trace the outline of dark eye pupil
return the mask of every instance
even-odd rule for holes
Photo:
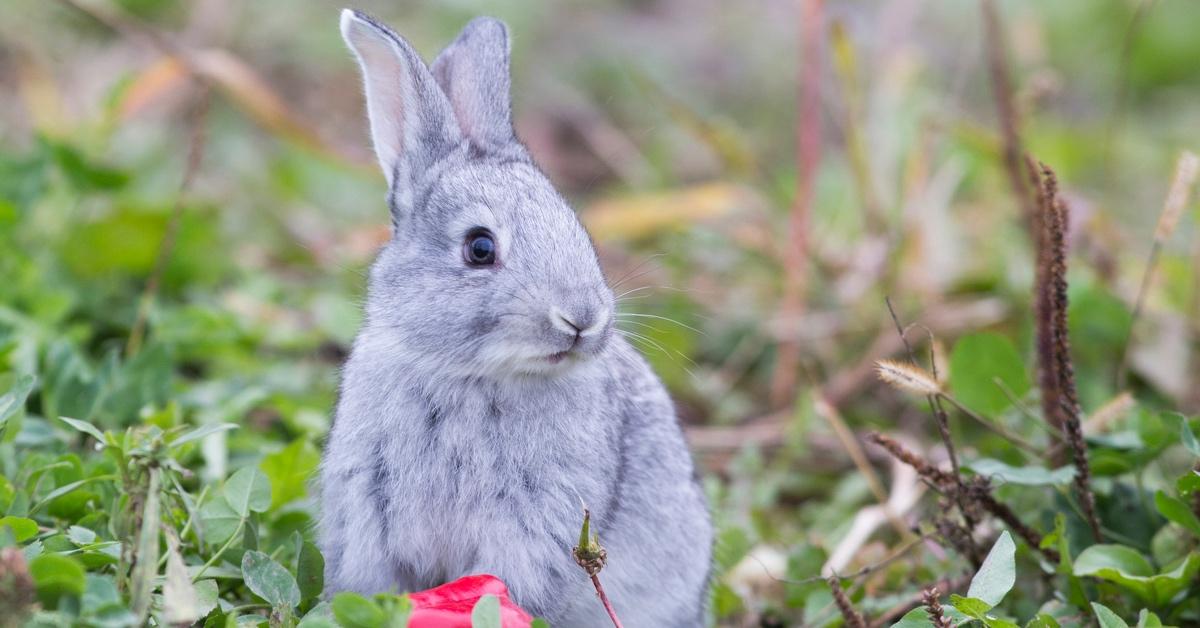
[[[495,244],[492,238],[486,235],[478,235],[471,239],[468,248],[469,257],[471,262],[477,264],[490,264],[494,262],[495,254]]]

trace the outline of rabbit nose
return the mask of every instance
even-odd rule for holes
[[[550,315],[551,322],[554,326],[568,334],[576,337],[587,336],[593,334],[602,328],[604,321],[602,315],[597,314],[596,310],[588,308],[580,312],[568,313],[557,307],[552,307]]]

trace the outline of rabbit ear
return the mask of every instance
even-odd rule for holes
[[[343,38],[358,60],[362,71],[372,138],[376,154],[393,194],[402,205],[411,200],[413,185],[426,170],[461,142],[462,136],[445,95],[438,86],[423,60],[405,40],[387,27],[362,13],[348,9],[342,11],[340,25]]]
[[[495,150],[510,144],[515,138],[511,115],[509,60],[510,45],[507,27],[499,20],[487,17],[478,17],[467,24],[457,38],[437,57],[431,69],[442,89],[448,96],[460,128],[472,144],[483,150]]]

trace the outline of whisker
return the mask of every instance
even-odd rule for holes
[[[670,322],[702,335],[708,335],[701,330],[671,318],[658,315],[639,313],[620,312],[615,314],[616,317],[640,317],[651,318]]]
[[[667,253],[658,253],[650,256],[628,271],[610,287],[614,289],[618,287],[623,283],[637,277],[630,277],[630,274],[636,272],[650,262],[657,258],[665,256]],[[640,276],[644,273],[649,271],[647,270],[636,276]]]
[[[676,365],[684,370],[694,380],[699,381],[699,377],[690,369],[686,366],[682,364],[666,349],[659,343],[648,337],[626,329],[616,329],[617,332],[628,338],[633,338],[638,339],[647,343],[659,351]],[[698,366],[695,362],[685,355],[676,350],[676,354],[689,362],[694,366]]]

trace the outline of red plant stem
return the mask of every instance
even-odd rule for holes
[[[781,312],[790,323],[797,324],[803,311],[807,269],[809,216],[816,174],[821,158],[821,93],[820,88],[821,68],[822,31],[824,23],[823,0],[800,0],[799,20],[802,42],[796,123],[796,142],[795,149],[797,173],[796,190],[791,208],[787,242],[784,252],[785,275]],[[780,343],[779,355],[771,385],[770,397],[773,404],[782,405],[794,399],[800,356],[800,347],[797,338],[788,338]]]
[[[591,578],[598,595],[615,628],[624,628],[617,615],[600,582],[598,574],[592,574]]]

